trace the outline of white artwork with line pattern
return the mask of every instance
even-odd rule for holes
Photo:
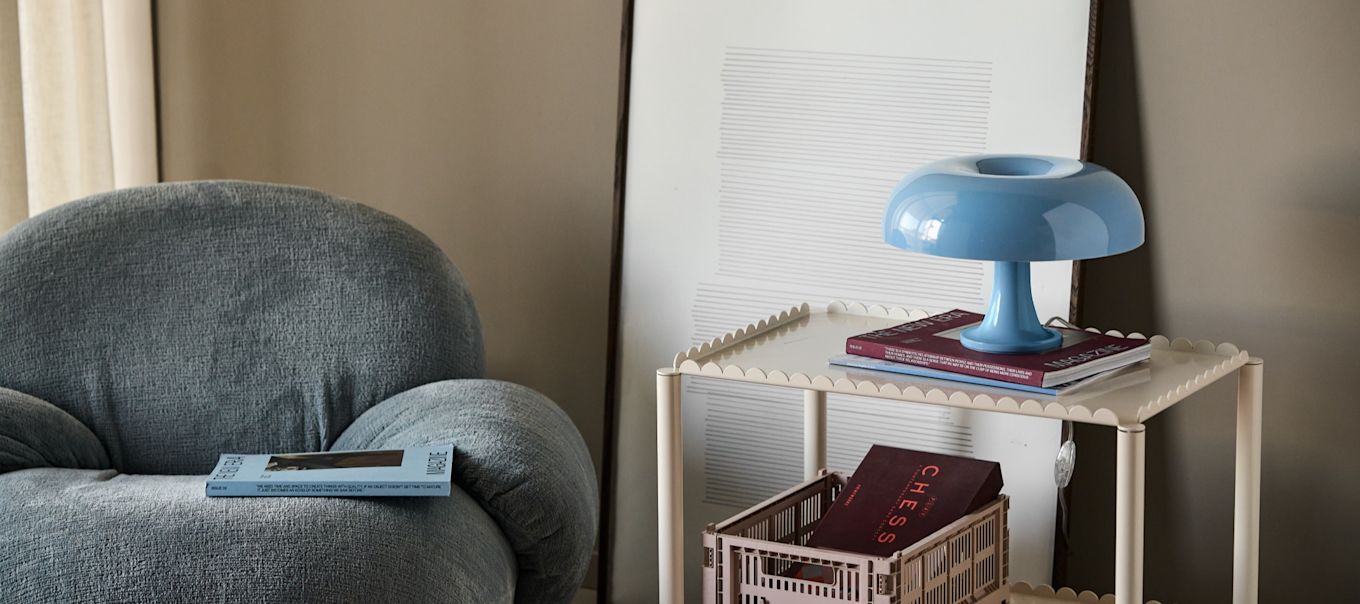
[[[940,311],[956,308],[982,312],[991,290],[990,264],[906,253],[883,243],[881,219],[890,192],[905,173],[924,163],[952,155],[1015,152],[1077,157],[1081,152],[1090,2],[914,1],[837,3],[804,1],[668,2],[637,0],[635,10],[624,230],[619,365],[619,462],[612,579],[617,597],[655,592],[655,374],[675,353],[800,303],[840,300]],[[876,443],[1001,461],[1011,508],[1011,577],[1038,583],[1050,582],[1056,506],[1053,464],[1061,438],[1059,421],[832,395],[828,399],[828,466],[849,472]],[[697,597],[701,530],[802,480],[802,394],[797,390],[686,377],[683,393],[686,592]],[[1071,300],[1071,262],[1034,263],[1034,291],[1041,318],[1067,315]]]

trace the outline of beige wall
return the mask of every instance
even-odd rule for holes
[[[484,323],[491,376],[526,384],[551,396],[571,414],[599,463],[602,449],[616,105],[621,2],[617,0],[554,2],[237,1],[227,2],[158,2],[157,13],[161,126],[164,179],[236,178],[304,184],[358,200],[408,220],[434,239],[460,267],[470,283]]]
[[[1083,299],[1086,324],[1234,342],[1265,359],[1261,603],[1349,602],[1360,548],[1360,434],[1360,402],[1353,396],[1360,360],[1354,350],[1360,338],[1360,60],[1360,3],[1353,0],[1276,1],[1272,0],[1106,0],[1092,157],[1127,177],[1142,199],[1147,214],[1148,244],[1135,254],[1088,263]],[[1233,474],[1234,386],[1225,383],[1149,422],[1147,596],[1167,601],[1206,604],[1230,601]],[[1113,432],[1093,427],[1078,432],[1081,461],[1075,483],[1070,584],[1108,589],[1112,584]]]

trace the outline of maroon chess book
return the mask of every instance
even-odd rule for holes
[[[1062,343],[1057,350],[1034,354],[1002,354],[984,353],[966,348],[958,337],[960,332],[981,322],[983,315],[961,310],[951,311],[894,327],[847,338],[846,353],[972,376],[1046,388],[1068,383],[1146,359],[1151,355],[1148,340],[1124,338],[1073,329],[1053,328],[1062,335]]]
[[[983,507],[998,497],[1003,484],[1000,465],[995,462],[874,445],[869,451],[810,537],[808,545],[885,557],[908,547],[958,519]]]

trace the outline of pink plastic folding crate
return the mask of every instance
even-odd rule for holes
[[[838,603],[894,604],[997,604],[1007,599],[1008,557],[1007,513],[1009,500],[1003,495],[977,511],[954,522],[921,541],[886,558],[805,546],[808,537],[847,481],[841,473],[826,473],[753,507],[721,524],[709,525],[704,532],[703,594],[705,604],[815,604]],[[782,576],[796,565],[817,565],[825,568],[813,569],[825,582]]]

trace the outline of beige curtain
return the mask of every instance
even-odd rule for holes
[[[154,72],[151,44],[150,0],[0,0],[0,234],[28,217],[74,199],[106,190],[157,182],[156,159]]]

